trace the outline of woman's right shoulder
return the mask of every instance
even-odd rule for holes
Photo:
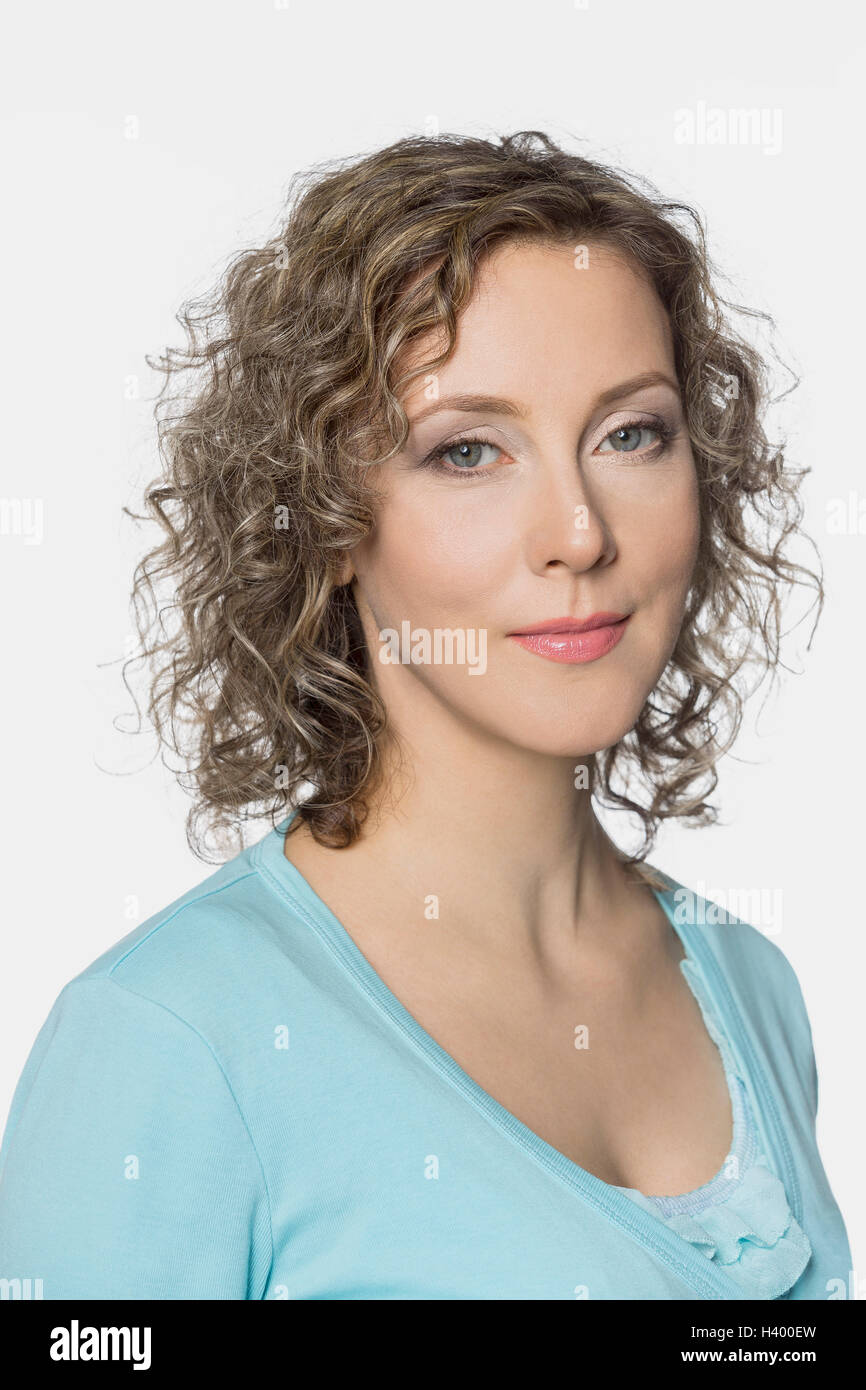
[[[245,853],[216,870],[174,899],[168,901],[92,960],[68,982],[67,987],[81,981],[103,978],[132,987],[158,981],[162,975],[173,976],[179,968],[205,969],[210,955],[217,944],[238,935],[246,903],[255,889],[255,876]]]
[[[28,1097],[41,1092],[50,1097],[49,1110],[82,1088],[114,1105],[122,1094],[151,1089],[155,1077],[170,1091],[186,1090],[191,1076],[197,1077],[197,1089],[241,1086],[248,1069],[250,1042],[285,1024],[284,1013],[296,1013],[309,992],[307,985],[313,948],[307,923],[294,912],[290,901],[275,894],[258,868],[254,845],[148,917],[64,983],[46,1008],[18,1083],[5,1136],[6,1142]]]
[[[135,996],[171,1013],[216,1042],[222,1026],[234,1026],[243,1007],[266,999],[277,975],[284,986],[304,953],[309,927],[285,897],[275,895],[266,877],[259,872],[259,845],[252,845],[173,900],[169,901],[109,947],[65,983],[54,1001],[53,1014],[64,1001],[67,1008],[76,1006],[73,996],[90,999],[95,1010],[105,1007],[111,1013],[123,997]]]

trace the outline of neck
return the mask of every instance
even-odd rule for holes
[[[609,949],[613,921],[635,919],[635,909],[647,909],[648,890],[623,866],[623,858],[595,816],[587,788],[575,784],[577,766],[591,767],[591,758],[552,756],[521,748],[471,724],[433,701],[420,698],[389,714],[394,735],[386,749],[381,789],[368,799],[370,812],[359,841],[342,855],[372,859],[383,889],[399,877],[425,896],[436,895],[452,929],[500,947],[526,949],[539,959],[579,945]],[[659,921],[659,907],[650,899],[649,914]]]

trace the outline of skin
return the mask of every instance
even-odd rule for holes
[[[601,1180],[661,1195],[687,1191],[715,1175],[730,1150],[733,1118],[721,1059],[678,966],[684,952],[650,889],[629,874],[575,779],[575,767],[629,732],[668,660],[681,625],[699,540],[698,484],[677,385],[670,328],[663,306],[638,269],[609,249],[592,244],[588,267],[576,268],[570,246],[509,243],[489,255],[460,319],[455,351],[434,379],[417,378],[402,399],[413,427],[403,451],[378,468],[382,498],[372,532],[346,560],[393,736],[387,750],[387,775],[359,841],[344,851],[319,846],[302,823],[286,840],[286,855],[333,911],[391,991],[473,1079],[543,1139]],[[620,644],[594,662],[564,666],[524,650],[507,633],[563,614],[583,618],[600,610],[631,614]],[[414,628],[486,630],[487,670],[472,676],[465,665],[381,663],[379,633],[408,620]],[[445,399],[459,393],[501,397],[522,411],[443,409]],[[460,477],[459,437],[478,432],[490,443],[468,454],[488,476]],[[670,378],[600,403],[601,395],[650,372]],[[444,344],[433,338],[414,346],[407,367],[426,362]],[[629,450],[614,450],[611,435],[637,416]],[[442,446],[444,471],[420,466],[425,454]],[[663,449],[652,424],[666,419],[674,436]],[[589,1048],[574,1048],[575,1027],[589,1029]],[[438,898],[439,917],[424,915],[429,894]]]

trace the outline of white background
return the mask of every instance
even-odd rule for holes
[[[862,677],[864,514],[863,337],[862,19],[846,1],[737,0],[701,8],[693,0],[500,3],[440,0],[434,5],[156,0],[145,6],[83,0],[18,8],[8,25],[3,80],[3,451],[0,496],[43,505],[43,535],[35,545],[10,522],[0,536],[3,606],[3,919],[0,994],[0,1124],[35,1034],[62,985],[109,945],[213,870],[188,852],[183,827],[187,801],[155,756],[152,738],[119,733],[112,721],[132,709],[119,664],[133,629],[127,600],[134,561],[151,541],[121,515],[156,470],[151,400],[160,382],[143,357],[184,341],[173,316],[184,299],[207,288],[232,252],[273,232],[292,172],[323,160],[365,153],[408,133],[455,132],[489,136],[539,127],[570,148],[648,176],[668,197],[692,203],[708,220],[712,256],[728,277],[728,296],[774,315],[778,350],[802,380],[783,407],[790,462],[808,466],[806,525],[822,551],[829,602],[810,651],[803,626],[788,661],[803,673],[789,676],[721,768],[719,828],[663,830],[651,861],[710,897],[756,888],[782,897],[782,930],[773,936],[797,969],[811,1018],[820,1079],[819,1136],[826,1169],[849,1230],[857,1280],[866,1279],[862,1093],[864,918],[861,893]],[[782,143],[679,143],[678,113],[702,106],[761,109]],[[827,520],[838,498],[853,510],[845,531],[833,534]]]

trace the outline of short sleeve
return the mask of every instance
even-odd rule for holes
[[[192,1026],[167,1008],[104,976],[70,981],[57,998],[34,1043],[15,1092],[0,1151],[0,1278],[40,1280],[44,1299],[244,1299],[262,1297],[272,1257],[268,1195],[258,1155],[228,1081],[210,1046]]]

